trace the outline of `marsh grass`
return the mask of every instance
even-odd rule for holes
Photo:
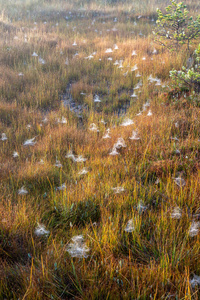
[[[139,1],[105,5],[105,1],[28,1],[0,1],[2,9],[0,20],[0,138],[3,132],[8,139],[0,139],[0,216],[0,299],[172,299],[199,299],[199,286],[190,282],[194,275],[200,275],[199,254],[200,243],[198,229],[193,237],[190,233],[191,225],[199,221],[200,174],[199,109],[197,100],[187,91],[176,91],[169,80],[169,72],[172,68],[180,69],[197,45],[192,45],[189,54],[185,49],[173,55],[154,43],[152,33],[155,25],[157,5],[163,10],[169,1]],[[83,237],[87,255],[72,257],[67,249],[75,236]],[[197,14],[199,7],[198,1],[186,1],[191,14]],[[118,155],[108,155],[119,140],[123,142],[124,147],[117,147]],[[87,159],[81,162],[66,157],[69,152]],[[40,223],[49,233],[41,235],[34,234]],[[181,211],[180,218],[172,217],[176,207]],[[35,138],[33,145],[24,146],[24,141]],[[23,195],[18,192],[23,186],[28,192]],[[184,180],[184,185],[175,183],[177,178]],[[130,219],[133,229],[125,230]],[[140,139],[131,139],[134,130]],[[138,70],[130,71],[137,64]],[[95,102],[95,95],[102,102]],[[109,139],[102,138],[109,132]],[[60,161],[60,167],[56,167],[56,161]],[[116,193],[115,187],[123,187]],[[127,119],[133,120],[130,124],[126,124]],[[13,158],[14,150],[19,154]],[[105,53],[110,47],[113,52]],[[65,105],[64,100],[68,100],[69,105]],[[137,97],[131,97],[134,91]],[[34,52],[39,56],[32,56]],[[82,170],[89,171],[82,174]]]

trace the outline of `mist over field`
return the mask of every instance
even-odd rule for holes
[[[200,93],[200,0],[186,0],[182,3],[175,0],[40,0],[0,0],[0,300],[93,299],[97,300],[194,299],[200,299]]]

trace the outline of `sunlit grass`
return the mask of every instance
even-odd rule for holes
[[[1,2],[2,12],[0,19],[1,38],[0,43],[0,185],[1,198],[0,207],[0,298],[5,299],[159,299],[198,299],[200,267],[199,262],[199,209],[200,181],[199,102],[193,100],[188,90],[179,95],[171,84],[169,77],[171,68],[180,69],[190,55],[184,50],[171,54],[153,42],[152,31],[155,25],[156,7],[164,8],[168,3],[164,0],[161,5],[154,1],[139,1],[105,6],[105,2],[79,1],[28,1]],[[199,3],[188,1],[191,13],[197,13]],[[196,48],[192,44],[191,53]]]

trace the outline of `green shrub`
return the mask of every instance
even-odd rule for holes
[[[170,0],[172,4],[166,7],[167,14],[163,14],[160,9],[157,9],[158,17],[157,23],[156,32],[152,32],[156,35],[155,41],[172,51],[178,49],[182,45],[186,44],[189,50],[189,45],[193,40],[198,38],[200,34],[200,14],[195,21],[191,15],[191,18],[188,14],[187,6],[182,3],[184,2],[177,3],[176,0]]]
[[[197,49],[196,49],[194,54],[195,56],[194,62],[194,66],[191,68],[182,67],[182,70],[180,71],[174,70],[170,71],[170,77],[175,80],[176,83],[179,87],[184,88],[195,89],[193,90],[200,94],[200,43]]]

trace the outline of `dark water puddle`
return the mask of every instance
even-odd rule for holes
[[[72,87],[70,83],[69,83],[66,88],[66,92],[61,95],[61,101],[63,106],[69,109],[71,113],[78,117],[80,127],[81,126],[83,126],[83,112],[86,116],[88,111],[89,114],[90,109],[88,105],[84,103],[77,103],[73,97],[72,94]],[[120,118],[123,116],[127,116],[125,115],[127,114],[131,104],[131,103],[132,102],[127,100],[119,104],[118,107],[113,107],[113,111],[112,109],[109,109],[109,112],[106,112],[104,113],[108,115],[113,114],[115,117]]]
[[[85,104],[77,104],[73,98],[72,94],[71,85],[72,84],[68,84],[65,93],[61,95],[61,100],[64,106],[65,107],[66,107],[79,118],[80,118],[81,120],[83,111],[89,110],[88,106]]]

